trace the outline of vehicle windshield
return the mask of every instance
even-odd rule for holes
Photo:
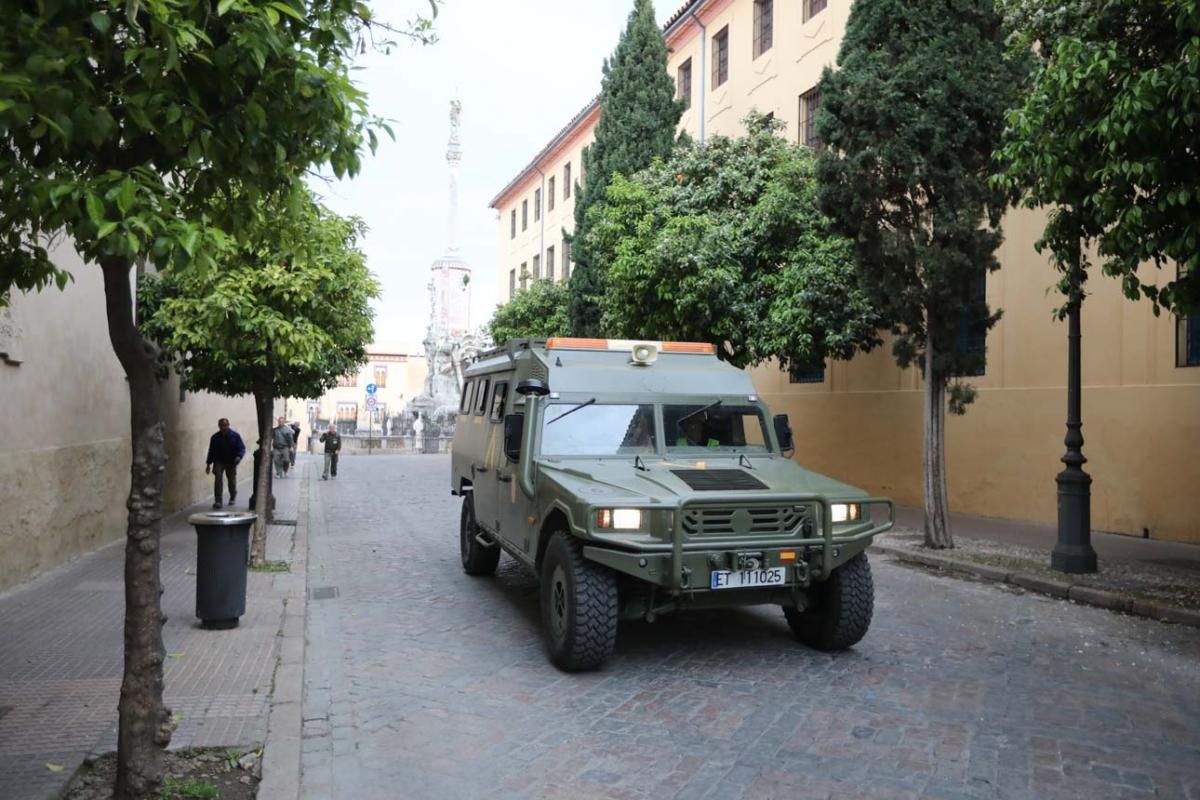
[[[731,405],[722,403],[705,405],[663,405],[663,420],[666,431],[667,451],[684,452],[691,450],[750,452],[768,452],[770,448],[765,418],[761,408],[751,405]]]
[[[565,455],[642,455],[655,453],[658,440],[654,422],[653,404],[617,405],[596,404],[581,406],[577,403],[550,404],[543,417],[541,453],[548,456]]]

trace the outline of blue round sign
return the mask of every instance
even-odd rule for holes
[[[377,387],[375,383],[368,383],[365,388],[367,393],[372,395],[376,393]]]

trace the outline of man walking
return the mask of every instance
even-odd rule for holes
[[[334,423],[330,422],[327,431],[321,434],[320,440],[324,445],[324,471],[321,479],[326,480],[332,477],[336,478],[337,474],[338,455],[341,447],[341,440]]]
[[[221,418],[218,422],[218,431],[211,436],[206,461],[206,475],[211,470],[215,477],[214,484],[214,498],[213,509],[221,509],[223,496],[222,477],[224,476],[228,484],[230,506],[234,506],[237,491],[236,472],[237,465],[245,455],[245,447],[242,439],[238,433],[231,429],[229,419]]]
[[[275,468],[275,476],[280,479],[286,476],[290,463],[290,453],[294,443],[294,433],[292,429],[286,422],[285,417],[278,417],[278,423],[272,432],[273,459]]]
[[[290,452],[290,466],[294,468],[296,456],[299,446],[301,431],[301,427],[298,421],[293,421],[290,425],[294,434],[294,439],[293,446]]]

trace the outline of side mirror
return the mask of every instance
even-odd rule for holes
[[[781,452],[786,457],[790,457],[794,452],[794,448],[793,433],[786,414],[776,414],[773,419],[774,428]]]
[[[524,414],[510,414],[505,416],[504,425],[503,445],[505,454],[509,461],[515,463],[520,460],[522,434]]]
[[[516,390],[519,395],[527,395],[532,394],[540,397],[549,394],[549,388],[544,380],[537,378],[527,378],[519,382]]]

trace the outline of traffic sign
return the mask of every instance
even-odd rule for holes
[[[368,383],[365,388],[368,395],[372,395],[376,394],[377,390],[377,385],[374,383]]]
[[[377,397],[373,394],[369,394],[366,398],[365,404],[368,409],[372,410],[376,407],[377,403]]]

